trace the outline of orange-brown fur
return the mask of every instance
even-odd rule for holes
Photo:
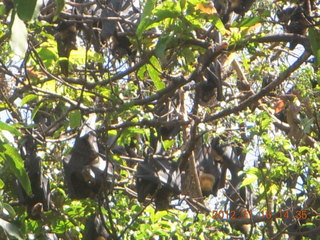
[[[213,175],[206,173],[200,172],[199,175],[200,186],[202,191],[209,192],[211,191],[213,186],[215,183],[215,177]]]

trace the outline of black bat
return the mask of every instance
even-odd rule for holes
[[[223,91],[222,87],[221,70],[221,66],[218,60],[217,62],[210,64],[205,70],[204,75],[202,78],[202,80],[196,90],[196,95],[201,99],[200,103],[205,106],[209,104],[210,105],[212,101],[218,100],[219,101],[223,101],[224,99]]]
[[[225,143],[221,143],[220,138],[213,138],[211,142],[211,147],[213,151],[213,153],[222,163],[222,165],[229,169],[231,173],[233,178],[236,178],[239,171],[242,170],[241,154],[241,150],[240,148],[238,149],[234,147],[230,144]]]
[[[221,179],[219,187],[220,188],[224,187],[225,183],[226,175],[226,170],[229,169],[231,176],[230,185],[226,192],[227,195],[230,200],[230,212],[237,218],[250,218],[248,211],[246,207],[249,202],[251,198],[250,191],[244,187],[240,188],[242,181],[242,176],[237,175],[243,168],[243,163],[245,156],[242,152],[242,148],[233,146],[229,143],[222,143],[220,138],[213,138],[211,142],[211,146],[216,157],[216,158],[220,160],[222,165],[222,170]],[[231,225],[236,229],[247,235],[250,231],[250,224],[246,224],[232,223]]]
[[[165,121],[169,123],[166,126],[163,125],[156,127],[159,138],[160,137],[164,140],[172,139],[181,131],[181,127],[174,124],[169,124],[173,120],[178,120],[179,118],[179,114],[177,110],[177,107],[179,103],[179,96],[175,94],[175,96],[171,99],[167,101],[158,103],[154,109],[154,112],[157,117],[160,121]]]
[[[110,179],[113,169],[111,163],[102,158],[99,152],[97,141],[97,137],[94,128],[96,115],[92,113],[89,117],[85,126],[82,130],[80,135],[77,139],[71,151],[71,155],[68,159],[64,161],[64,165],[65,181],[67,185],[70,198],[77,199],[81,199],[89,197],[93,198],[99,194],[103,186],[112,180]]]
[[[50,190],[49,181],[44,175],[41,168],[41,158],[37,156],[37,152],[36,143],[34,139],[31,135],[27,135],[23,145],[21,148],[21,155],[24,160],[24,165],[31,183],[32,195],[30,198],[26,193],[19,182],[18,185],[18,195],[19,201],[27,206],[27,211],[30,218],[35,219],[39,219],[43,211],[49,210],[50,194]]]
[[[221,176],[221,168],[220,164],[217,160],[213,154],[210,146],[205,146],[201,145],[200,149],[197,150],[195,155],[195,159],[197,163],[197,168],[200,185],[203,197],[204,196],[208,196],[211,194],[216,195],[218,188]]]
[[[138,202],[144,202],[148,195],[154,197],[156,208],[158,210],[164,210],[169,208],[170,198],[173,195],[178,195],[181,191],[181,177],[180,172],[176,163],[162,158],[163,157],[154,157],[150,156],[145,158],[144,162],[139,164],[137,169],[136,178],[136,185],[138,197]]]
[[[71,50],[77,50],[76,42],[77,30],[76,24],[72,22],[63,21],[62,20],[56,28],[57,32],[55,35],[55,38],[57,42],[58,53],[59,57],[62,57],[69,58]],[[61,60],[60,62],[61,72],[66,76],[68,76],[68,60]]]
[[[103,225],[100,215],[96,214],[91,214],[86,220],[84,235],[83,240],[105,240],[109,238],[109,235],[107,231]]]
[[[301,35],[305,35],[306,33],[310,18],[307,13],[304,9],[303,6],[296,6],[292,7],[289,7],[282,10],[277,11],[277,15],[281,23],[285,24],[284,28],[286,32]],[[290,41],[289,49],[292,50],[295,48],[298,43],[299,42],[293,41],[291,43]]]
[[[238,176],[238,172],[242,169],[241,154],[239,150],[229,144],[224,144],[220,143],[220,138],[213,138],[209,146],[205,146],[201,143],[195,153],[195,157],[197,164],[197,168],[199,179],[200,185],[202,192],[203,196],[207,196],[211,194],[216,195],[218,190],[225,186],[226,172],[228,168],[232,175],[231,184],[237,185],[241,182],[241,178]]]
[[[231,0],[230,2],[231,10],[238,14],[243,15],[250,9],[255,0]]]

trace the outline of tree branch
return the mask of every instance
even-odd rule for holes
[[[310,52],[306,51],[295,61],[295,62],[284,71],[283,72],[279,74],[278,78],[263,88],[257,93],[248,98],[237,106],[225,109],[213,115],[206,117],[203,121],[204,123],[219,119],[223,117],[227,116],[231,114],[236,114],[243,110],[251,104],[258,101],[260,99],[265,96],[272,91],[275,87],[279,85],[296,70],[308,59],[311,54]]]
[[[269,35],[262,37],[252,38],[248,41],[250,42],[267,43],[267,42],[271,43],[280,42],[290,42],[294,41],[304,46],[307,51],[311,51],[311,47],[308,39],[306,36],[295,34],[289,33],[284,34]]]

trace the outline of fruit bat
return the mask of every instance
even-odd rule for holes
[[[229,4],[229,0],[214,0],[214,5],[223,23],[225,24],[229,21],[231,10],[230,12]]]
[[[55,38],[57,42],[58,52],[59,57],[62,57],[69,58],[71,50],[77,50],[76,42],[76,38],[77,32],[76,24],[72,22],[62,21],[57,27],[57,33],[55,34]],[[68,60],[61,60],[60,63],[61,71],[67,78],[68,74]]]
[[[212,153],[211,148],[210,146],[204,146],[202,145],[199,150],[196,151],[195,157],[197,164],[197,168],[200,185],[203,197],[204,196],[208,196],[212,194],[216,196],[216,194],[218,190],[219,183],[221,176],[221,167],[218,161],[217,161]]]
[[[230,0],[230,4],[231,10],[240,15],[244,15],[250,8],[254,2],[254,0]]]
[[[231,216],[235,219],[245,219],[250,218],[250,215],[248,209],[245,208],[244,204],[247,198],[231,200],[233,199],[231,197],[230,206],[230,216]],[[250,224],[232,223],[231,222],[232,227],[237,230],[248,236],[250,232]],[[235,193],[235,195],[233,195],[233,198],[237,198]]]
[[[243,218],[245,219],[250,218],[250,216],[247,205],[251,202],[252,196],[251,198],[251,193],[248,188],[244,187],[240,188],[242,182],[242,178],[238,176],[233,176],[231,182],[230,180],[230,185],[226,192],[227,195],[230,200],[230,212],[233,216],[235,219]],[[250,231],[250,224],[232,223],[231,224],[234,229],[235,229],[240,231],[247,236],[249,235]]]
[[[216,159],[220,160],[222,166],[222,170],[221,179],[219,187],[220,188],[224,187],[226,175],[226,170],[229,169],[231,176],[230,185],[226,192],[228,197],[230,200],[230,211],[235,218],[249,218],[248,210],[246,209],[246,205],[250,199],[250,192],[245,188],[239,189],[242,182],[242,177],[237,174],[243,169],[243,163],[245,155],[242,153],[242,149],[239,147],[234,147],[230,144],[226,143],[222,143],[221,138],[213,138],[211,142],[211,146],[215,155]],[[236,229],[247,235],[250,230],[250,224],[243,224],[233,223],[232,226]]]
[[[120,13],[118,13],[121,9],[122,1],[118,0],[110,0],[112,1],[108,1],[108,3],[105,9],[103,9],[101,13],[102,23],[102,28],[100,37],[101,37],[102,42],[106,41],[109,38],[115,33],[116,29],[116,22],[115,20],[103,19],[106,18],[111,17],[115,17]]]
[[[144,202],[148,195],[154,198],[157,211],[158,210],[165,210],[169,208],[170,198],[173,195],[178,195],[181,191],[181,176],[176,163],[167,160],[160,157],[155,157],[149,156],[145,158],[144,162],[139,164],[137,168],[136,179],[136,185],[138,197],[138,202]]]
[[[295,34],[304,35],[306,34],[308,23],[307,17],[304,12],[303,8],[300,6],[295,6],[293,7],[289,7],[285,9],[277,11],[277,15],[279,19],[285,26],[284,28],[286,32]],[[292,41],[291,43],[290,41],[289,49],[292,50],[295,48],[298,43],[296,41]]]
[[[224,169],[229,169],[232,175],[232,178],[237,178],[238,176],[238,172],[243,169],[242,168],[242,164],[241,159],[243,157],[241,152],[242,152],[240,148],[233,147],[233,146],[227,143],[221,143],[220,138],[213,138],[211,142],[211,147],[213,151],[213,153],[216,159],[221,162],[223,170]]]
[[[129,57],[130,56],[133,54],[131,47],[131,43],[128,37],[127,36],[119,35],[118,34],[116,31],[113,35],[113,40],[112,49],[113,55],[123,57],[126,53]]]
[[[96,214],[93,214],[87,218],[86,221],[84,235],[83,240],[107,240],[109,237],[109,235],[107,231],[103,225],[100,215]]]
[[[160,103],[158,103],[154,110],[154,112],[158,119],[161,121],[172,122],[170,121],[174,120],[178,119],[179,114],[176,109],[177,103],[179,99],[177,98],[179,97],[175,97],[173,100]],[[179,133],[181,129],[180,126],[175,125],[171,124],[172,125],[168,125],[164,126],[164,125],[157,127],[157,133],[162,139],[163,140],[167,140],[172,139]]]
[[[18,195],[19,201],[27,206],[27,211],[30,218],[35,219],[39,219],[43,211],[49,210],[50,195],[49,194],[50,192],[49,181],[44,175],[41,168],[41,158],[37,156],[36,144],[34,139],[31,135],[27,135],[23,145],[20,150],[21,151],[21,155],[24,160],[24,165],[31,183],[32,195],[30,198],[26,193],[19,182],[18,185]]]
[[[110,0],[102,11],[101,14],[102,22],[102,27],[101,31],[100,38],[103,43],[107,41],[108,39],[112,38],[112,55],[121,57],[127,54],[130,58],[134,53],[131,48],[131,43],[128,37],[126,36],[132,26],[128,27],[126,24],[122,24],[118,21],[110,19],[105,19],[108,18],[117,17],[121,16],[125,18],[130,21],[135,21],[135,19],[131,19],[134,15],[133,9],[135,9],[130,0]],[[125,33],[125,35],[121,34],[118,33]]]
[[[200,146],[196,152],[195,156],[197,163],[197,168],[200,185],[202,192],[203,196],[207,196],[211,194],[216,195],[218,189],[223,188],[225,184],[226,174],[227,168],[231,172],[232,176],[231,182],[238,184],[240,181],[238,176],[238,172],[242,169],[242,166],[240,157],[241,153],[237,149],[233,147],[229,144],[221,144],[219,138],[213,138],[209,146]]]
[[[217,60],[217,62],[213,64],[213,63],[208,67],[206,68],[205,73],[203,77],[203,81],[201,82],[196,90],[196,96],[200,98],[200,102],[202,105],[206,105],[210,104],[210,101],[215,100],[221,101],[225,99],[224,98],[222,90],[221,69],[220,63]]]
[[[112,173],[113,169],[111,163],[102,158],[99,152],[96,134],[94,130],[95,128],[96,114],[90,114],[88,119],[79,136],[76,140],[71,152],[71,156],[64,161],[64,166],[65,180],[70,198],[77,199],[81,199],[89,197],[93,198],[100,192],[105,184],[112,182]]]

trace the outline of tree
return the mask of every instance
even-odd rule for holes
[[[1,21],[0,97],[0,130],[0,191],[0,233],[1,239],[173,239],[222,239],[226,238],[275,239],[316,239],[320,232],[319,215],[320,201],[319,118],[319,62],[320,56],[319,7],[315,1],[258,1],[156,0],[134,1],[130,0],[80,1],[48,0],[40,4],[34,0],[6,0],[0,5]]]

